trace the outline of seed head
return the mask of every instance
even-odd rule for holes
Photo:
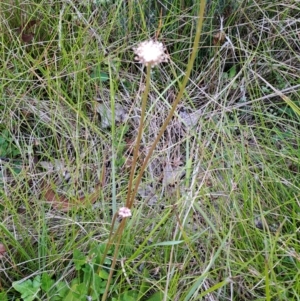
[[[135,54],[136,54],[135,60],[139,61],[139,63],[141,63],[147,66],[149,65],[152,67],[162,62],[166,62],[168,60],[169,56],[165,52],[165,48],[161,42],[153,41],[154,40],[150,40],[142,42],[137,47],[133,49]]]

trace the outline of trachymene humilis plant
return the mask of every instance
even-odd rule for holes
[[[107,282],[106,290],[102,297],[102,301],[106,300],[109,288],[117,258],[118,250],[122,234],[124,230],[127,217],[131,216],[131,210],[143,174],[156,146],[166,129],[183,95],[186,86],[189,80],[193,65],[198,51],[198,47],[202,30],[206,0],[201,0],[194,42],[191,54],[188,63],[184,78],[180,86],[180,90],[165,121],[161,127],[155,140],[152,144],[135,180],[134,179],[139,148],[142,135],[146,106],[150,84],[150,72],[153,67],[163,62],[167,62],[169,59],[169,55],[165,53],[165,48],[161,42],[150,40],[145,41],[140,43],[137,47],[133,48],[135,55],[135,59],[144,65],[147,70],[145,88],[142,97],[142,109],[137,138],[135,144],[133,158],[128,187],[126,203],[125,207],[121,208],[117,214],[113,218],[110,236],[107,244],[106,251],[103,256],[103,261],[106,256],[108,250],[113,241],[116,239],[116,245],[112,264],[108,281]],[[122,219],[117,230],[113,236],[112,233],[117,216],[118,214]],[[126,211],[126,215],[122,213]]]

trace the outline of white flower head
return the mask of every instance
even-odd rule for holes
[[[149,40],[147,41],[141,42],[137,47],[133,49],[135,54],[136,54],[135,60],[137,60],[141,63],[147,66],[149,65],[152,67],[162,62],[166,62],[168,60],[169,56],[165,52],[165,48],[161,42],[153,41],[154,40]]]
[[[123,218],[127,217],[131,217],[132,213],[131,215],[131,210],[129,208],[125,207],[121,207],[118,212],[119,217]]]

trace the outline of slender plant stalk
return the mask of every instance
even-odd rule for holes
[[[140,122],[137,139],[134,150],[133,159],[130,176],[126,205],[127,208],[131,208],[132,204],[130,200],[132,189],[134,176],[136,168],[136,164],[138,156],[140,144],[141,139],[143,131],[147,100],[149,91],[150,83],[150,76],[151,66],[147,66],[146,84],[145,89],[143,93],[142,100],[142,109]],[[100,270],[107,255],[109,249],[112,243],[118,235],[119,235],[113,257],[113,260],[105,291],[102,298],[102,301],[106,300],[107,295],[109,290],[109,286],[111,281],[118,254],[119,244],[120,246],[120,241],[125,225],[126,218],[123,219],[114,235],[112,233],[115,222],[116,221],[117,213],[114,216],[111,228],[109,239],[102,257],[102,260],[98,270]]]
[[[142,109],[139,128],[138,130],[138,134],[137,139],[134,150],[133,159],[130,176],[128,188],[127,198],[126,203],[126,207],[130,209],[132,205],[133,202],[131,201],[132,197],[132,189],[135,171],[136,169],[136,164],[138,156],[140,145],[140,143],[143,131],[145,114],[146,109],[146,105],[148,97],[150,84],[150,75],[151,67],[149,64],[147,67],[146,84],[146,85],[142,98]]]
[[[196,30],[196,34],[190,59],[189,60],[185,76],[182,83],[180,90],[165,121],[160,129],[160,130],[147,155],[139,172],[135,185],[133,192],[132,191],[130,200],[128,204],[128,208],[131,208],[141,180],[143,173],[145,170],[154,150],[156,146],[163,134],[166,128],[174,114],[175,111],[184,93],[185,88],[188,82],[198,50],[198,47],[202,30],[204,14],[205,8],[206,0],[202,0],[200,4],[200,8],[198,17],[198,21]]]
[[[116,247],[114,252],[112,264],[111,266],[109,275],[104,293],[101,300],[103,301],[107,301],[106,300],[109,290],[110,285],[113,275],[114,269],[118,255],[119,245],[120,247],[120,242],[122,235],[123,230],[125,226],[126,220],[126,218],[124,218],[121,222],[119,226],[118,230],[116,234],[119,234],[118,241],[117,239]]]
[[[108,241],[106,245],[106,247],[103,253],[102,259],[99,265],[99,267],[97,271],[97,274],[99,274],[100,270],[103,266],[104,261],[108,253],[108,251],[112,243],[112,242],[117,235],[118,234],[118,230],[114,235],[113,232],[113,231],[115,223],[117,217],[117,213],[115,214],[114,214],[112,222],[109,236]]]

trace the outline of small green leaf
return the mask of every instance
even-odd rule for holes
[[[69,291],[69,288],[65,282],[61,281],[59,281],[56,285],[56,290],[59,297],[61,297],[62,300],[66,300],[63,298],[65,298]]]
[[[90,75],[91,78],[96,80],[100,80],[102,82],[108,81],[109,79],[109,78],[108,74],[102,71],[101,70],[100,66],[96,66],[93,71]]]
[[[163,292],[157,292],[155,293],[151,296],[151,297],[146,300],[147,301],[162,301],[164,297],[164,296]]]
[[[6,292],[1,292],[0,295],[0,300],[4,301],[8,301]]]
[[[130,290],[132,291],[127,291],[121,294],[119,299],[117,300],[124,301],[135,301],[137,300],[138,292],[136,291]]]
[[[55,281],[51,279],[51,278],[47,273],[43,273],[41,280],[41,287],[43,291],[47,293],[48,292],[49,292]]]
[[[237,70],[236,65],[235,65],[231,67],[229,71],[229,79],[231,79],[236,76],[237,72]]]
[[[109,276],[109,274],[103,269],[101,269],[99,273],[99,277],[102,279],[103,279],[107,280]]]
[[[86,283],[84,284],[89,285],[91,278],[94,272],[92,266],[87,264],[82,268],[83,274],[83,283]]]
[[[86,257],[82,252],[77,249],[76,248],[73,252],[73,259],[75,266],[75,268],[77,271],[81,269],[84,264],[85,266],[86,262]]]
[[[91,291],[92,300],[98,300],[99,296],[104,293],[107,281],[104,281],[96,274],[93,275],[93,280],[91,284],[92,293]]]
[[[112,262],[109,258],[105,258],[104,260],[104,264],[107,265],[111,265]]]
[[[86,301],[86,297],[88,288],[87,288],[85,284],[83,283],[78,284],[78,280],[77,282],[75,278],[75,281],[72,281],[71,289],[70,289],[68,294],[67,295],[63,300],[66,301],[79,301],[83,300]]]
[[[79,295],[79,296],[83,296],[87,295],[88,289],[86,285],[84,284],[86,283],[81,283],[77,285],[76,288],[75,293]]]
[[[31,301],[35,300],[38,292],[39,292],[41,284],[40,276],[38,274],[33,280],[33,281],[29,279],[25,281],[21,282],[13,282],[12,286],[13,286],[14,289],[20,293],[21,293],[21,297],[23,300],[24,301]]]

